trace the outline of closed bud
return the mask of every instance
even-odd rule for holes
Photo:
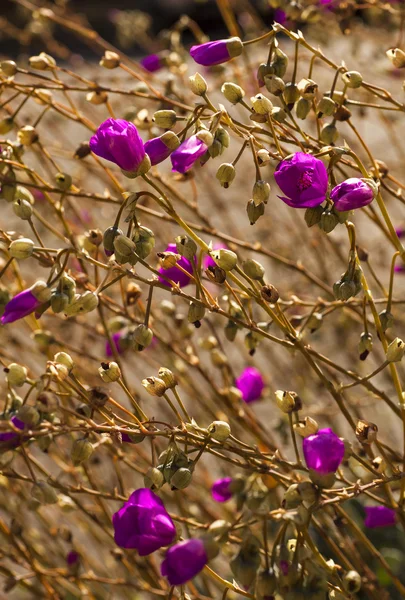
[[[38,135],[34,127],[27,125],[24,126],[18,131],[17,136],[19,143],[25,146],[30,146],[38,140]]]
[[[332,212],[328,210],[325,210],[322,214],[319,223],[319,227],[326,233],[330,233],[337,226],[339,222],[337,216]]]
[[[323,317],[322,313],[314,312],[316,313],[311,314],[307,321],[307,327],[310,331],[312,333],[316,331],[322,326],[323,322]]]
[[[150,345],[152,341],[153,337],[153,332],[150,328],[143,324],[139,324],[135,329],[133,333],[133,341],[136,345],[138,350],[142,350]]]
[[[188,468],[180,468],[170,477],[170,483],[172,487],[172,490],[177,489],[184,489],[189,486],[192,480],[192,471]]]
[[[174,303],[169,300],[163,300],[160,304],[160,308],[163,313],[168,316],[172,316],[174,315],[176,311],[176,307]]]
[[[257,153],[257,157],[259,165],[259,166],[263,166],[269,163],[271,159],[271,157],[268,151],[264,149],[260,149]]]
[[[295,103],[300,97],[300,93],[299,93],[297,85],[293,83],[288,83],[285,88],[283,94],[283,98],[289,110],[291,110],[293,107]]]
[[[215,421],[208,427],[208,431],[211,438],[217,441],[222,442],[226,441],[229,437],[231,433],[231,429],[228,423],[224,421]]]
[[[176,122],[177,116],[174,110],[159,110],[154,113],[153,118],[154,123],[159,127],[165,129],[171,129]]]
[[[296,397],[297,397],[296,393],[291,391],[287,391],[277,390],[275,393],[276,401],[279,408],[282,412],[287,414],[293,412],[296,407]]]
[[[324,143],[330,145],[335,143],[339,136],[338,130],[334,124],[327,124],[323,126],[321,131],[320,138]]]
[[[54,313],[57,314],[64,311],[69,304],[70,300],[67,294],[61,293],[57,290],[52,293],[51,300],[51,308]]]
[[[276,591],[277,587],[277,578],[272,568],[261,570],[258,574],[256,578],[255,591],[255,596],[256,600],[268,600],[272,599]]]
[[[233,342],[235,339],[239,329],[238,325],[233,321],[234,320],[229,319],[224,329],[224,334],[228,341]]]
[[[152,396],[162,397],[166,393],[167,389],[166,383],[162,379],[155,377],[148,377],[142,380],[142,384],[148,393]]]
[[[197,302],[191,301],[189,305],[188,315],[187,316],[189,323],[194,324],[197,328],[201,326],[200,321],[204,318],[205,312],[205,307],[201,303]]]
[[[72,184],[72,178],[69,174],[61,172],[59,172],[55,177],[56,184],[59,189],[63,191],[65,191],[69,190]]]
[[[205,79],[198,72],[194,74],[195,75],[189,77],[190,88],[192,92],[193,93],[198,96],[202,96],[205,95],[208,89],[207,83]]]
[[[210,536],[216,541],[221,544],[228,542],[228,533],[231,528],[231,524],[227,521],[220,519],[219,520],[213,521],[208,528],[207,532],[209,536]]]
[[[305,505],[309,506],[315,503],[318,499],[319,493],[316,487],[312,482],[308,481],[303,481],[297,485],[297,490],[301,498]]]
[[[264,81],[266,88],[269,92],[277,97],[282,95],[284,91],[285,87],[285,82],[279,77],[273,74],[265,76]]]
[[[106,92],[102,91],[92,91],[87,94],[86,95],[86,100],[90,103],[97,106],[106,103],[108,99],[108,96]]]
[[[85,314],[90,312],[96,309],[98,305],[99,301],[98,296],[94,292],[86,291],[82,295],[78,295],[76,299],[72,303],[66,307],[65,311],[65,315],[68,317],[76,316],[80,314]]]
[[[231,82],[226,82],[221,86],[221,91],[227,100],[233,104],[239,103],[243,98],[245,94],[244,90],[238,85]]]
[[[3,74],[7,77],[13,77],[17,72],[17,65],[14,61],[10,60],[5,60],[0,63],[0,68]]]
[[[360,574],[357,571],[351,570],[344,575],[343,580],[343,587],[346,591],[350,593],[354,593],[358,592],[361,588],[362,583]]]
[[[271,101],[267,97],[262,94],[258,94],[251,98],[252,106],[255,113],[262,115],[268,115],[273,110],[273,105]]]
[[[214,366],[219,367],[219,368],[224,366],[228,364],[228,360],[225,354],[220,350],[218,348],[215,348],[211,351],[210,356],[211,360]]]
[[[121,256],[127,259],[134,255],[136,246],[134,242],[128,237],[120,234],[115,237],[113,242],[114,250],[117,253]]]
[[[27,379],[27,368],[23,366],[16,363],[11,363],[5,369],[7,376],[6,378],[9,385],[17,387],[22,387]]]
[[[257,82],[258,80],[259,87],[263,87],[264,84],[265,86],[265,77],[272,74],[273,73],[273,69],[270,65],[265,63],[261,63],[258,68],[257,75]]]
[[[222,187],[226,189],[230,186],[235,177],[236,173],[235,167],[230,163],[224,163],[219,166],[216,175],[216,177],[219,181]]]
[[[262,180],[257,180],[253,187],[252,197],[256,205],[263,203],[261,202],[267,203],[270,195],[270,185],[266,181]]]
[[[390,60],[394,67],[399,69],[405,67],[405,52],[398,48],[392,48],[387,51],[386,54],[389,60]]]
[[[336,121],[343,122],[347,121],[351,118],[352,114],[350,110],[345,106],[343,105],[339,105],[334,114],[334,118]]]
[[[102,67],[109,69],[113,69],[117,68],[120,64],[120,58],[118,54],[112,51],[107,50],[104,55],[101,59],[99,63]]]
[[[386,355],[386,360],[389,362],[397,362],[401,361],[405,352],[405,343],[401,339],[397,337],[389,344]]]
[[[260,280],[264,277],[265,271],[264,267],[257,261],[252,259],[248,259],[242,263],[242,267],[247,276],[255,280]]]
[[[317,422],[312,418],[306,416],[304,420],[294,424],[294,431],[302,437],[304,438],[314,434],[318,431],[319,427]]]
[[[90,441],[86,438],[82,438],[75,441],[73,444],[71,452],[71,458],[74,465],[77,466],[81,464],[85,461],[88,460],[93,453],[94,449]]]
[[[79,145],[76,149],[74,154],[74,158],[78,159],[82,159],[88,156],[91,152],[90,147],[88,142],[83,142],[79,144]]]
[[[271,113],[272,119],[279,123],[284,123],[287,118],[287,114],[285,110],[283,108],[279,107],[275,107]]]
[[[179,254],[183,256],[189,260],[193,260],[195,255],[197,251],[197,246],[193,239],[185,235],[181,235],[175,238],[176,248]]]
[[[58,502],[58,497],[54,488],[50,486],[47,482],[43,481],[37,481],[33,486],[31,490],[31,495],[39,504],[44,505],[54,504]]]
[[[176,387],[178,383],[176,378],[172,371],[169,369],[164,367],[160,367],[158,372],[159,378],[163,380],[165,384],[168,389],[172,389]]]
[[[29,58],[29,63],[31,68],[38,70],[50,70],[56,67],[56,62],[54,58],[42,51],[38,56],[33,56]]]
[[[59,352],[55,354],[54,358],[54,362],[65,365],[69,370],[70,371],[74,368],[74,364],[73,360],[71,356],[65,352]]]
[[[217,249],[219,250],[214,250],[210,253],[216,264],[222,269],[227,272],[235,268],[237,264],[237,255],[233,251],[226,249]]]
[[[310,101],[304,98],[300,98],[296,104],[295,108],[297,117],[298,118],[302,120],[305,120],[309,113],[311,109],[311,105]]]
[[[372,350],[373,344],[372,334],[364,332],[363,332],[360,337],[360,341],[358,347],[359,354],[360,356],[360,360],[364,361]]]
[[[371,444],[376,441],[378,432],[378,428],[376,424],[365,420],[358,420],[356,427],[356,436],[359,441],[364,444]]]
[[[25,259],[30,257],[33,253],[35,245],[31,239],[27,238],[20,238],[20,239],[13,241],[10,245],[8,249],[10,256],[16,259]]]
[[[104,231],[103,238],[103,243],[105,251],[110,254],[114,253],[114,241],[116,237],[123,234],[122,230],[117,227],[113,226],[108,228]]]
[[[51,296],[51,290],[44,281],[40,280],[39,280],[33,284],[34,285],[30,287],[32,293],[40,302],[44,302],[44,303],[49,301]]]
[[[275,75],[281,78],[284,77],[287,70],[288,62],[288,58],[286,54],[278,47],[277,47],[274,52],[272,61],[271,66]]]
[[[33,97],[35,102],[40,105],[44,105],[51,104],[52,100],[52,92],[46,89],[37,89],[34,94]]]
[[[13,202],[13,208],[15,215],[23,220],[27,220],[31,219],[33,213],[33,209],[31,204],[26,200],[18,199]]]
[[[324,96],[317,105],[316,109],[318,118],[320,118],[324,116],[332,116],[334,113],[336,109],[336,104],[334,100],[326,96]]]
[[[132,238],[132,240],[135,244],[135,251],[136,255],[142,259],[145,259],[150,253],[153,249],[155,245],[155,237],[153,231],[148,228],[143,226],[140,226],[135,228]]]
[[[150,467],[144,477],[144,485],[148,488],[154,490],[161,488],[165,482],[164,476],[161,470],[155,467]]]
[[[307,208],[304,216],[306,223],[308,227],[311,227],[319,223],[321,219],[322,215],[324,211],[323,207],[318,205],[318,206],[311,208]]]
[[[301,79],[297,86],[299,93],[302,97],[307,100],[311,100],[315,98],[316,93],[318,89],[318,84],[314,81],[310,79],[304,79]]]
[[[260,203],[257,205],[253,199],[247,203],[247,214],[251,225],[254,225],[261,216],[263,216],[265,208],[265,204],[264,202]]]
[[[279,293],[277,289],[272,285],[268,284],[261,287],[260,292],[262,299],[266,302],[272,303],[276,303],[279,299]]]
[[[386,310],[382,310],[379,314],[381,325],[383,332],[392,327],[394,323],[394,318],[392,313]]]
[[[30,427],[34,427],[38,425],[41,419],[40,415],[38,411],[35,407],[25,404],[19,408],[17,414],[17,418]]]

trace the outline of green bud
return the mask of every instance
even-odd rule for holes
[[[269,600],[269,598],[272,598],[277,588],[277,579],[273,570],[271,568],[268,570],[264,569],[259,572],[256,579],[255,590],[255,596],[256,600]]]
[[[154,490],[161,488],[165,482],[164,476],[161,470],[155,467],[150,467],[144,477],[144,483],[147,488]]]
[[[71,356],[65,352],[59,352],[55,354],[54,358],[54,362],[62,364],[66,366],[69,370],[70,371],[74,368],[74,364],[73,360]]]
[[[170,479],[170,483],[173,489],[184,489],[189,486],[192,480],[192,471],[187,468],[181,468],[177,470],[173,474]]]
[[[118,252],[122,256],[128,259],[134,255],[136,247],[135,243],[129,237],[120,234],[115,237],[113,243],[114,247],[114,251]]]
[[[217,441],[223,442],[227,440],[231,433],[231,429],[228,423],[223,421],[215,421],[208,427],[208,431],[211,438]]]
[[[51,300],[51,305],[52,311],[56,314],[64,311],[70,302],[68,295],[61,293],[57,290],[52,293]]]
[[[188,321],[193,324],[194,324],[198,329],[201,325],[200,321],[204,318],[205,312],[205,307],[200,303],[195,302],[191,301],[189,305],[188,316]]]
[[[123,234],[122,230],[117,227],[113,226],[108,228],[104,231],[103,238],[103,244],[106,251],[113,253],[114,251],[114,241],[116,237],[120,235],[122,236]]]
[[[342,79],[345,85],[350,88],[357,88],[361,86],[363,81],[363,78],[361,74],[357,71],[348,71],[342,74]]]
[[[26,381],[28,373],[27,368],[23,366],[16,363],[11,363],[5,369],[7,376],[6,378],[9,385],[17,387],[22,387]]]
[[[302,120],[305,120],[309,113],[311,109],[311,102],[308,100],[304,98],[300,98],[296,104],[295,108],[297,117],[298,118]]]
[[[265,76],[264,81],[266,88],[269,92],[277,97],[282,95],[285,89],[285,82],[279,77],[273,74]]]
[[[94,450],[93,446],[90,441],[86,438],[82,438],[75,441],[72,447],[71,454],[71,458],[74,465],[77,466],[81,464],[92,456]]]
[[[10,245],[8,249],[10,254],[13,258],[20,259],[25,259],[30,257],[33,253],[35,245],[31,239],[27,238],[22,238],[13,241]]]
[[[247,214],[251,225],[254,225],[261,216],[263,216],[265,208],[265,203],[263,202],[257,205],[256,204],[254,200],[252,198],[247,204]]]
[[[61,172],[55,176],[55,178],[56,184],[59,189],[63,191],[65,191],[69,190],[72,184],[72,178],[69,174]]]
[[[260,205],[262,202],[267,203],[270,195],[270,190],[271,190],[270,186],[266,181],[262,180],[257,180],[253,187],[252,198],[256,205]]]
[[[268,115],[273,110],[273,105],[271,101],[266,97],[260,93],[255,96],[251,98],[253,109],[257,114],[264,115]]]
[[[216,178],[220,181],[221,186],[227,189],[235,178],[236,172],[235,167],[230,163],[224,163],[220,165],[216,174]]]
[[[153,337],[153,332],[150,328],[143,324],[139,324],[135,329],[133,333],[133,341],[137,347],[140,351],[147,347],[151,344]]]
[[[221,86],[221,91],[227,100],[233,104],[239,103],[243,98],[245,94],[244,90],[238,85],[231,82],[226,82]]]
[[[145,259],[151,252],[155,245],[155,237],[153,231],[148,228],[143,226],[136,227],[136,228],[132,237],[132,240],[135,244],[135,252],[141,259]]]
[[[405,352],[405,343],[401,339],[397,337],[389,345],[386,354],[386,360],[389,362],[397,362],[401,361]]]
[[[264,277],[265,271],[264,267],[257,261],[252,259],[248,259],[242,263],[242,267],[247,276],[255,280],[260,280]]]
[[[214,250],[210,253],[215,262],[219,267],[225,271],[230,271],[236,267],[238,258],[236,254],[230,250],[226,249],[217,249],[219,250]]]
[[[208,88],[206,80],[197,72],[195,75],[189,77],[190,88],[192,92],[193,93],[198,96],[202,96],[207,93]]]
[[[337,140],[339,136],[339,132],[334,124],[327,124],[325,125],[324,125],[321,131],[320,138],[324,143],[329,145],[334,144]]]
[[[66,307],[65,311],[65,315],[68,317],[76,316],[79,314],[85,314],[91,312],[96,309],[99,303],[98,296],[94,292],[86,291],[82,295],[78,295],[75,299],[70,305]]]
[[[360,341],[358,347],[359,354],[360,356],[360,360],[364,361],[372,350],[373,345],[373,341],[372,334],[364,332],[363,332],[360,337]]]
[[[300,93],[299,93],[297,85],[293,83],[288,83],[285,88],[283,94],[283,98],[289,110],[291,110],[293,107],[295,103],[300,97]]]
[[[308,227],[311,227],[319,223],[323,214],[324,210],[323,206],[318,206],[311,208],[307,208],[304,216],[306,223]]]
[[[23,220],[27,220],[31,219],[33,213],[33,209],[31,205],[27,200],[18,199],[13,202],[13,208],[15,215]]]
[[[183,256],[189,260],[193,260],[195,255],[197,251],[197,246],[193,239],[185,235],[181,235],[175,238],[176,248],[179,254]]]
[[[320,219],[319,226],[325,233],[330,233],[337,226],[339,222],[337,216],[332,212],[328,210],[324,210],[322,214]]]
[[[275,107],[271,113],[272,119],[279,123],[284,123],[287,118],[287,114],[285,110],[283,108],[279,107]]]
[[[153,116],[153,120],[158,127],[165,129],[171,129],[175,125],[177,118],[176,112],[173,110],[160,110],[155,112]]]
[[[31,496],[38,502],[42,505],[46,505],[53,504],[57,503],[58,499],[55,489],[48,484],[47,482],[43,481],[37,481],[33,486],[31,490]]]
[[[336,104],[334,100],[326,96],[324,96],[317,105],[317,114],[318,118],[320,118],[326,116],[332,116],[334,113],[336,109]]]
[[[142,380],[142,384],[148,393],[152,396],[162,397],[166,393],[167,389],[166,383],[162,379],[155,377],[148,377]]]
[[[228,341],[233,342],[235,339],[239,329],[238,325],[232,320],[228,320],[226,325],[224,329],[225,337],[226,337]]]
[[[272,61],[271,66],[275,75],[281,78],[283,78],[287,70],[288,62],[288,58],[286,54],[278,47],[277,47],[274,52]]]
[[[391,312],[387,311],[388,310],[383,310],[379,315],[381,325],[383,332],[392,327],[394,323],[394,317]]]
[[[35,407],[25,404],[20,407],[17,413],[17,418],[20,419],[23,423],[32,428],[36,427],[40,423],[41,417],[38,411]]]

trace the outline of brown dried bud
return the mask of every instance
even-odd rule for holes
[[[129,282],[126,289],[126,305],[131,306],[137,303],[137,302],[141,296],[142,292],[140,287],[137,283],[133,282]]]
[[[268,284],[263,286],[262,287],[260,291],[262,299],[270,303],[276,303],[279,299],[279,293],[277,289],[272,285]]]
[[[335,113],[334,114],[334,118],[338,121],[342,122],[346,121],[350,119],[352,115],[351,111],[345,106],[343,105],[339,105]]]
[[[118,54],[114,52],[106,50],[104,55],[101,59],[99,63],[102,67],[109,69],[113,69],[117,68],[120,64],[120,58]]]
[[[377,438],[378,429],[377,425],[371,422],[364,420],[359,420],[357,424],[355,433],[358,440],[363,444],[372,444]]]
[[[88,393],[89,401],[92,406],[96,408],[101,408],[105,405],[109,398],[109,394],[104,388],[100,386],[89,388]]]
[[[74,158],[78,159],[82,159],[88,156],[91,152],[89,145],[89,142],[82,142],[77,148],[74,154]]]

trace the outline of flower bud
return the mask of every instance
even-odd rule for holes
[[[239,329],[238,325],[233,321],[234,320],[229,319],[224,329],[224,331],[225,337],[229,340],[227,341],[233,342],[235,339]]]
[[[220,520],[213,521],[208,528],[207,533],[211,537],[220,544],[226,543],[228,540],[228,533],[231,527],[231,524],[225,520],[219,519]]]
[[[249,534],[242,543],[242,545],[238,553],[234,556],[230,562],[230,566],[233,574],[237,582],[246,589],[249,589],[256,577],[256,573],[260,565],[260,545],[257,539],[253,535]]]
[[[272,303],[272,304],[276,303],[279,299],[279,293],[277,289],[272,285],[268,284],[261,287],[260,292],[262,299],[266,302]]]
[[[193,260],[195,255],[197,251],[197,246],[193,239],[185,235],[181,235],[175,238],[176,248],[179,254],[183,256],[189,260]]]
[[[117,227],[113,226],[108,228],[104,231],[103,238],[103,243],[105,251],[110,254],[114,253],[114,241],[116,237],[120,235],[123,236],[122,230]]]
[[[102,67],[109,69],[113,69],[117,68],[120,64],[120,58],[118,54],[114,52],[107,50],[104,54],[99,63]]]
[[[43,280],[37,280],[30,289],[32,293],[39,301],[44,303],[49,301],[51,296],[51,290]]]
[[[189,305],[188,315],[188,319],[189,323],[194,324],[198,329],[201,325],[200,321],[204,318],[205,314],[205,306],[198,302],[191,301]]]
[[[211,351],[210,356],[211,360],[214,366],[215,366],[220,368],[228,364],[228,360],[226,356],[222,351],[217,348],[215,348]]]
[[[72,184],[72,178],[69,174],[61,172],[57,174],[56,174],[55,178],[56,184],[59,189],[63,191],[65,191],[69,190]]]
[[[38,411],[35,407],[25,404],[19,408],[16,416],[20,420],[25,424],[30,427],[34,428],[38,425],[41,419],[40,413]]]
[[[297,396],[295,392],[278,390],[275,393],[276,401],[279,408],[282,412],[287,414],[293,412],[296,407],[296,398]]]
[[[13,202],[13,208],[15,215],[23,220],[27,220],[31,219],[33,213],[33,209],[31,204],[26,200],[18,199]]]
[[[29,63],[31,68],[38,70],[50,70],[56,67],[56,62],[54,58],[42,51],[38,56],[33,56],[29,58]]]
[[[394,323],[394,318],[391,312],[387,311],[388,310],[384,310],[379,313],[379,316],[383,332],[392,327]]]
[[[136,227],[131,240],[135,243],[135,251],[136,255],[142,259],[145,259],[150,253],[153,249],[155,245],[155,237],[153,231],[148,228],[143,226],[138,226],[140,227]]]
[[[211,438],[217,441],[222,442],[226,441],[229,437],[231,433],[231,429],[228,423],[224,421],[215,421],[208,427],[208,431]]]
[[[5,60],[0,63],[0,68],[3,74],[7,77],[13,77],[17,72],[17,65],[14,61],[10,60]]]
[[[311,105],[310,101],[304,98],[300,98],[296,104],[295,108],[297,117],[298,118],[302,120],[305,120],[309,113],[311,109]]]
[[[304,217],[307,225],[309,227],[311,227],[319,223],[321,219],[322,215],[324,211],[323,207],[318,205],[318,206],[306,209]]]
[[[12,117],[7,117],[0,120],[0,135],[4,135],[10,132],[14,126],[14,122]]]
[[[392,49],[387,50],[386,55],[393,65],[394,67],[399,69],[405,67],[405,52],[398,48],[392,48]]]
[[[346,573],[343,578],[343,588],[348,592],[352,594],[358,592],[361,588],[362,580],[361,582],[361,577],[357,571],[351,570]]]
[[[372,334],[364,332],[363,332],[360,337],[360,341],[358,347],[359,354],[360,356],[360,360],[364,361],[372,350],[373,344]]]
[[[272,61],[271,66],[275,75],[281,78],[285,75],[287,69],[288,63],[288,58],[286,54],[278,47],[276,47],[274,52]]]
[[[301,79],[297,85],[297,88],[301,97],[307,100],[311,100],[315,98],[318,88],[318,84],[314,81],[310,79],[304,79]]]
[[[285,82],[279,77],[273,74],[265,76],[264,81],[266,88],[269,92],[277,97],[282,95],[285,89]]]
[[[227,189],[235,178],[236,172],[235,167],[230,163],[224,163],[219,166],[216,174],[216,178],[220,181],[221,186]]]
[[[375,470],[379,473],[384,473],[387,467],[387,464],[384,458],[380,456],[376,456],[372,461],[372,465]]]
[[[161,488],[165,482],[164,476],[161,470],[155,467],[150,467],[144,477],[144,485],[148,488],[154,490]]]
[[[257,157],[259,165],[259,166],[263,166],[269,163],[271,159],[269,152],[263,148],[264,149],[260,149],[257,153]]]
[[[268,600],[273,597],[276,591],[277,587],[277,579],[273,569],[269,568],[269,570],[264,569],[259,572],[256,579],[255,590],[255,596],[256,600]]]
[[[99,302],[98,296],[94,292],[86,291],[82,295],[78,295],[76,299],[72,303],[66,307],[65,311],[65,315],[68,317],[76,316],[79,314],[83,314],[88,313],[94,310],[98,306]]]
[[[339,132],[334,124],[328,124],[324,125],[321,131],[320,138],[324,143],[330,145],[335,143],[339,136]]]
[[[363,81],[363,78],[361,74],[357,71],[348,71],[342,74],[342,79],[345,85],[350,88],[357,88],[361,86]]]
[[[69,298],[66,294],[62,293],[61,294],[58,290],[54,290],[56,291],[52,293],[51,300],[51,308],[54,313],[57,314],[64,311],[70,302]]]
[[[172,487],[172,490],[177,489],[184,489],[189,486],[192,480],[192,471],[187,468],[180,468],[170,477],[170,483]]]
[[[324,96],[317,105],[317,114],[318,118],[321,118],[325,116],[332,116],[334,113],[336,109],[336,104],[334,100],[326,96]]]
[[[119,366],[116,362],[112,362],[106,363],[103,362],[98,370],[99,374],[103,381],[107,383],[116,381],[120,379],[121,375],[121,371]]]
[[[106,92],[102,91],[92,91],[86,94],[86,100],[90,103],[97,106],[106,103],[108,99],[108,96]]]
[[[73,360],[71,356],[65,352],[59,352],[55,354],[54,358],[54,362],[65,365],[68,369],[70,371],[74,368],[74,364]]]
[[[31,496],[38,502],[42,505],[54,504],[57,503],[58,499],[55,489],[48,484],[47,482],[43,481],[37,481],[33,486],[31,490]]]
[[[270,185],[266,181],[262,180],[257,180],[253,187],[252,197],[256,205],[260,205],[262,202],[267,203],[270,195]]]
[[[206,93],[208,89],[207,83],[205,79],[198,72],[191,76],[189,78],[190,88],[192,92],[193,93],[198,96],[204,96]]]
[[[236,267],[238,258],[236,254],[230,250],[221,248],[221,249],[211,251],[211,255],[217,265],[226,272],[230,271]]]
[[[166,383],[162,379],[155,377],[148,377],[142,380],[142,384],[148,393],[152,396],[162,397],[166,393],[167,389]]]
[[[300,97],[300,93],[299,93],[297,85],[293,83],[288,83],[285,88],[283,94],[283,98],[286,104],[288,109],[291,110],[293,107],[295,103]]]
[[[405,352],[405,343],[401,339],[397,337],[389,344],[386,355],[386,360],[389,362],[397,362],[401,361]]]
[[[23,366],[16,363],[10,363],[5,370],[7,376],[6,378],[9,385],[17,387],[22,387],[27,379],[27,368]]]
[[[205,129],[201,129],[196,133],[196,137],[201,141],[209,148],[212,144],[214,139],[213,136],[210,131],[209,131]]]
[[[231,82],[226,82],[221,86],[221,91],[227,100],[233,104],[239,103],[243,98],[245,94],[244,90],[238,85]]]
[[[115,237],[113,243],[115,253],[116,252],[121,256],[127,258],[127,259],[134,255],[135,251],[135,243],[128,237],[124,235],[120,234]]]
[[[73,444],[71,452],[71,458],[74,465],[77,466],[81,464],[92,456],[94,450],[93,446],[90,441],[86,438],[77,439]]]
[[[165,129],[171,129],[176,122],[177,116],[174,110],[159,110],[154,113],[153,118],[154,123],[159,127]]]
[[[133,341],[138,347],[137,349],[140,351],[147,347],[151,344],[153,337],[153,331],[144,324],[139,324],[135,329],[133,333]]]
[[[17,136],[19,143],[25,146],[30,146],[38,140],[38,135],[34,127],[27,125],[24,126],[18,131]]]
[[[253,199],[247,203],[247,214],[251,225],[254,225],[258,219],[262,216],[263,216],[265,208],[265,203],[263,202],[257,205]]]
[[[271,101],[264,95],[259,93],[255,96],[251,98],[252,106],[255,113],[262,115],[268,115],[273,110],[273,105]]]
[[[317,433],[319,428],[318,424],[315,420],[310,417],[305,417],[305,419],[293,425],[294,431],[302,437],[304,438]]]
[[[337,226],[339,222],[337,216],[332,212],[328,210],[325,210],[322,214],[320,219],[319,226],[325,233],[330,233]]]
[[[10,256],[16,259],[25,259],[30,257],[33,253],[35,245],[31,239],[27,238],[22,238],[13,241],[10,245],[8,249]]]
[[[242,263],[242,267],[247,276],[255,280],[260,280],[264,277],[265,271],[264,267],[257,261],[252,259],[248,259]]]

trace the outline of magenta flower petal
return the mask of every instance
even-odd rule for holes
[[[0,322],[4,325],[23,318],[34,312],[42,304],[34,295],[30,288],[17,294],[6,304],[3,315]]]
[[[166,556],[161,566],[161,574],[166,577],[171,585],[182,585],[197,575],[204,567],[208,561],[208,557],[202,540],[196,539],[191,539],[179,543],[168,549]]]
[[[155,72],[161,69],[163,65],[160,57],[156,54],[152,54],[147,56],[140,60],[140,63],[144,69],[150,72]]]
[[[136,127],[133,123],[120,119],[109,118],[99,126],[98,130],[91,138],[89,144],[93,153],[118,165],[121,169],[131,172],[136,172],[140,166],[145,156],[145,151],[143,143]]]
[[[366,516],[364,522],[364,526],[368,528],[377,528],[391,526],[395,525],[397,521],[396,511],[382,505],[378,506],[365,507]]]
[[[213,499],[217,502],[223,503],[231,499],[233,495],[229,488],[232,482],[232,477],[227,477],[218,480],[213,483],[211,491]]]
[[[333,473],[337,470],[343,459],[345,451],[344,442],[333,432],[331,428],[320,429],[316,434],[314,434],[308,437],[303,440],[303,451],[305,460],[308,468],[316,471],[320,474],[326,474]]]
[[[0,432],[0,449],[9,448],[14,448],[20,445],[21,440],[21,436],[17,433],[13,431],[7,432]],[[14,415],[10,420],[14,427],[22,431],[24,430],[25,426],[24,422],[23,422]]]
[[[126,503],[113,515],[114,539],[118,546],[125,548],[134,548],[138,550],[140,556],[144,556],[172,543],[176,534],[175,525],[167,512],[161,499],[148,488],[142,488],[133,492]]]
[[[309,154],[297,152],[289,159],[282,160],[278,165],[274,174],[275,180],[285,196],[278,197],[290,206],[296,208],[305,208],[314,207],[322,203],[326,197],[328,182],[328,177],[326,168],[321,160]]]
[[[241,391],[244,402],[249,403],[256,401],[261,397],[264,387],[264,380],[259,370],[253,367],[247,367],[236,380],[236,387]]]
[[[111,336],[112,340],[113,343],[118,353],[118,354],[122,354],[124,350],[120,345],[120,341],[122,337],[124,332],[122,331],[118,331]],[[105,353],[108,358],[112,357],[113,355],[112,349],[110,344],[108,340],[107,340],[105,348]]]
[[[243,50],[243,45],[240,39],[236,37],[232,38],[207,42],[202,44],[193,46],[190,50],[190,54],[196,63],[205,66],[211,66],[221,64],[228,61],[232,58],[240,55]]]
[[[339,211],[348,211],[363,207],[371,203],[374,198],[374,193],[370,186],[360,179],[356,178],[350,178],[334,187],[331,192],[330,197],[334,204],[335,209]]]
[[[158,273],[160,273],[180,286],[181,288],[187,286],[190,282],[190,278],[184,273],[175,266],[168,269],[160,268]],[[193,269],[191,264],[189,260],[182,256],[178,262],[181,267],[191,274],[193,273]],[[177,253],[177,249],[175,244],[169,244],[165,251],[166,252],[172,252]],[[159,281],[165,285],[169,287],[170,285],[163,277],[159,277]]]
[[[180,173],[184,173],[191,169],[194,164],[207,150],[208,146],[195,135],[192,135],[186,140],[175,150],[171,153],[172,170]]]
[[[204,270],[208,269],[208,267],[216,267],[216,263],[215,262],[211,256],[207,254],[207,255],[204,256],[203,262],[203,266]],[[213,244],[213,250],[226,249],[228,248],[226,244],[221,242],[220,242]]]
[[[176,135],[171,132],[166,132],[160,136],[147,141],[144,146],[145,150],[149,157],[152,165],[155,165],[160,163],[170,156],[175,149],[179,146],[179,141]]]

